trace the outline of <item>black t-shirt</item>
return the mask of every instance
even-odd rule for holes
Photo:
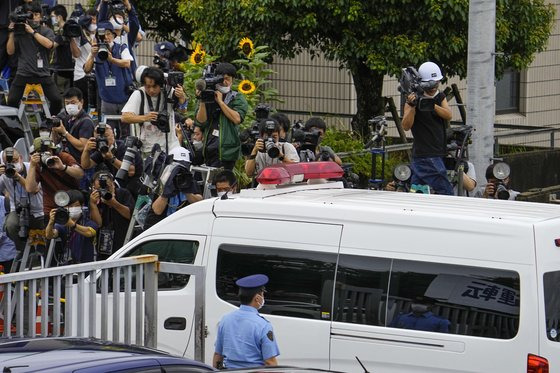
[[[110,161],[103,158],[101,152],[94,150],[90,155],[90,159],[97,164],[96,171],[105,170],[109,172],[115,176],[118,170]],[[123,140],[117,140],[114,145],[115,147],[111,150],[113,154],[117,159],[122,161],[126,152],[127,148]],[[140,177],[142,174],[143,166],[143,162],[140,154],[137,151],[134,159],[135,173],[133,178]]]
[[[58,116],[61,117],[67,130],[73,137],[78,139],[83,138],[89,139],[89,138],[93,137],[95,126],[90,116],[83,110],[81,110],[76,119],[72,120],[66,113],[64,109]],[[80,164],[81,156],[82,152],[74,147],[70,142],[71,141],[66,141],[67,150],[75,159]]]
[[[411,130],[414,137],[413,148],[413,157],[417,158],[442,157],[446,155],[446,131],[444,119],[438,116],[435,111],[420,111],[416,109],[413,125]],[[436,105],[441,105],[445,95],[441,92],[436,95],[435,100]]]
[[[74,62],[70,47],[70,41],[62,35],[62,28],[56,35],[54,40],[59,45],[54,49],[52,68],[57,71],[60,76],[68,78],[72,78],[73,76]],[[61,69],[70,70],[68,71],[58,71]]]
[[[114,252],[121,248],[124,242],[130,221],[130,219],[126,219],[115,210],[102,203],[101,202],[98,206],[102,219],[103,224],[101,229],[106,228],[114,230],[113,245],[113,252]],[[121,188],[116,188],[115,192],[117,201],[121,204],[129,208],[131,215],[133,211],[135,202],[131,194],[127,189]]]

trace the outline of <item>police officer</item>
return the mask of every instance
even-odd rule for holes
[[[411,312],[404,314],[402,313],[395,317],[390,325],[392,327],[444,333],[449,333],[450,321],[438,316],[431,312],[434,301],[430,298],[425,296],[417,296],[412,300],[411,307]]]
[[[238,279],[235,284],[239,286],[239,297],[241,305],[239,309],[223,317],[219,324],[213,360],[213,367],[218,368],[225,368],[230,369],[259,366],[277,366],[276,356],[280,353],[273,333],[272,326],[266,319],[259,315],[258,310],[263,307],[265,300],[264,296],[265,290],[264,286],[269,280],[267,276],[262,274],[256,274]]]

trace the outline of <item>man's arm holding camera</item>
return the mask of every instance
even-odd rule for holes
[[[47,239],[53,239],[58,237],[58,232],[55,228],[54,230],[55,219],[56,209],[51,209],[50,213],[49,214],[49,220],[47,225],[45,229],[45,235]]]
[[[100,201],[100,196],[99,192],[96,190],[91,193],[89,202],[90,208],[90,217],[100,228],[102,225],[102,217],[98,208],[98,205]]]
[[[90,155],[90,151],[94,150],[97,146],[96,141],[94,137],[91,137],[87,142],[82,152],[81,156],[80,163],[83,169],[89,169],[94,167],[97,165],[96,162],[91,159]]]
[[[80,180],[84,176],[84,172],[82,168],[78,165],[70,165],[63,163],[62,159],[57,156],[53,156],[54,162],[55,162],[52,168],[56,170],[62,171],[70,176],[75,179]],[[75,163],[75,161],[72,156],[72,159]],[[67,155],[69,157],[71,157],[68,153]]]
[[[404,130],[409,130],[412,128],[414,121],[416,111],[416,107],[412,104],[416,98],[416,93],[412,93],[407,96],[406,104],[405,102],[404,108],[404,112],[402,120],[402,126]]]
[[[170,198],[165,196],[161,195],[154,201],[152,205],[152,209],[156,215],[161,215],[165,210],[168,204],[169,199]],[[191,204],[200,201],[203,199],[202,195],[198,194],[188,193],[186,195],[188,203]]]
[[[40,153],[35,153],[31,155],[30,161],[30,165],[27,176],[25,180],[25,188],[28,193],[35,193],[39,192],[39,184],[37,180],[38,179],[38,175],[41,159]]]
[[[62,122],[59,126],[55,127],[52,128],[52,131],[57,134],[61,137],[66,138],[66,140],[71,143],[73,147],[79,151],[83,151],[85,148],[86,143],[88,142],[88,138],[78,138],[74,137],[71,133],[67,131],[63,123]]]
[[[15,54],[15,45],[14,28],[14,24],[15,23],[11,22],[8,27],[9,33],[8,42],[7,40],[6,48],[7,54],[11,56],[11,55]]]
[[[206,106],[204,102],[200,101],[199,100],[199,104],[198,109],[195,116],[196,120],[200,125],[204,125],[207,121],[208,120],[207,115]],[[197,97],[200,95],[200,91],[196,90],[196,95]]]
[[[262,139],[257,139],[254,146],[250,156],[246,159],[245,166],[245,170],[246,174],[250,177],[254,175],[256,168],[256,158],[258,154],[258,152],[264,149],[264,143]]]
[[[236,111],[228,106],[223,100],[223,94],[219,91],[215,91],[215,95],[216,101],[222,111],[223,114],[232,122],[237,125],[239,125],[242,121],[241,114]]]
[[[446,99],[447,98],[443,98],[441,105],[435,105],[434,108],[435,111],[438,116],[447,121],[451,120],[452,118],[452,112],[450,108]]]
[[[70,48],[72,55],[73,58],[78,58],[81,56],[81,52],[77,41],[75,40],[78,38],[71,38],[70,41]],[[79,41],[79,38],[78,39]]]
[[[93,69],[95,58],[96,57],[99,50],[99,46],[95,43],[92,43],[92,46],[91,51],[85,63],[84,64],[83,69],[86,74],[91,72]]]
[[[55,44],[54,41],[47,37],[42,35],[41,33],[33,29],[30,25],[26,23],[25,28],[27,33],[31,34],[35,41],[37,41],[40,45],[49,50],[53,48]]]
[[[110,63],[122,68],[130,68],[131,64],[131,61],[127,59],[123,59],[115,58],[113,57],[110,51],[108,53],[108,57],[107,61]]]
[[[125,105],[122,111],[121,121],[127,124],[148,122],[155,121],[157,118],[158,113],[154,111],[146,114],[140,114],[141,99],[141,95],[144,93],[139,90],[134,91]]]

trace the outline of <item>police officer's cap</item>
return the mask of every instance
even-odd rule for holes
[[[174,44],[168,41],[166,41],[155,44],[154,48],[154,52],[158,54],[167,58],[169,58],[170,53],[174,51],[176,47],[175,46]]]
[[[263,274],[256,274],[248,276],[247,276],[237,280],[235,284],[241,288],[248,289],[260,288],[267,284],[269,280],[268,276],[267,276]]]

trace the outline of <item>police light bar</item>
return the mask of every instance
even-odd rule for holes
[[[323,161],[319,162],[309,162],[286,164],[280,164],[267,167],[260,172],[256,179],[259,184],[272,185],[279,185],[300,182],[305,180],[322,179],[339,178],[344,175],[344,171],[337,163],[330,161]]]

